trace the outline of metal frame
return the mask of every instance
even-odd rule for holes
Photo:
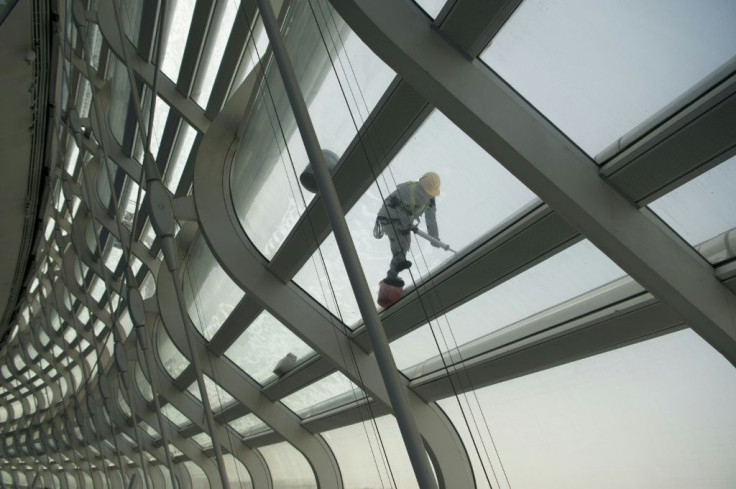
[[[212,487],[222,485],[211,449],[202,450],[189,437],[206,430],[220,449],[235,456],[248,469],[256,487],[272,487],[267,464],[256,448],[286,439],[306,456],[320,487],[343,487],[335,454],[318,433],[392,411],[364,325],[348,331],[319,304],[289,281],[331,231],[321,197],[313,200],[271,262],[266,265],[241,228],[230,199],[227,145],[235,138],[257,77],[248,78],[236,91],[232,85],[249,32],[242,19],[255,15],[255,1],[246,1],[228,45],[207,108],[198,107],[190,98],[220,4],[209,0],[198,0],[177,84],[161,76],[157,93],[170,107],[156,164],[163,171],[176,143],[181,119],[199,133],[175,196],[184,223],[176,242],[182,254],[199,231],[222,267],[247,294],[209,343],[196,333],[192,351],[202,360],[199,370],[192,364],[176,379],[169,378],[155,345],[147,348],[132,333],[124,343],[129,365],[147,364],[156,402],[148,402],[138,391],[132,368],[118,373],[111,350],[100,349],[102,374],[116,390],[130,383],[132,417],[124,414],[113,398],[94,397],[112,410],[111,425],[99,414],[83,425],[83,439],[55,440],[39,453],[32,441],[64,429],[86,402],[86,389],[75,392],[72,369],[81,367],[99,339],[89,329],[98,318],[108,331],[123,329],[110,302],[113,292],[124,297],[127,265],[123,259],[113,271],[98,263],[103,246],[115,238],[143,263],[134,277],[138,283],[150,272],[156,280],[156,296],[146,302],[144,336],[152,346],[158,318],[179,350],[188,352],[183,328],[194,328],[189,318],[181,316],[170,273],[160,270],[158,238],[149,250],[138,241],[151,205],[140,206],[138,227],[129,232],[81,180],[95,183],[106,169],[99,157],[106,156],[120,173],[137,182],[141,167],[130,157],[132,139],[122,146],[112,137],[105,119],[113,95],[103,76],[110,56],[129,61],[141,86],[154,87],[153,17],[141,24],[143,43],[120,42],[111,0],[101,0],[98,12],[85,14],[99,25],[104,42],[98,72],[89,67],[81,44],[58,59],[72,65],[71,81],[76,85],[84,75],[92,85],[95,109],[82,125],[95,139],[74,135],[83,148],[71,180],[55,167],[49,178],[49,192],[64,190],[69,206],[77,197],[85,203],[71,222],[60,221],[49,239],[39,238],[38,250],[59,265],[59,270],[42,272],[43,261],[33,265],[30,277],[38,277],[50,296],[37,302],[28,294],[31,319],[0,355],[18,385],[0,375],[0,407],[12,418],[3,424],[0,467],[33,466],[51,487],[59,470],[76,475],[78,485],[85,486],[75,467],[119,461],[122,454],[134,460],[141,448],[157,462],[144,459],[120,469],[121,484],[137,466],[165,484],[166,446],[142,433],[135,420],[145,421],[184,454],[173,458],[175,467],[190,459],[204,470]],[[496,2],[492,7],[473,0],[449,1],[433,23],[413,4],[383,0],[329,0],[353,30],[398,74],[340,161],[333,179],[341,208],[347,212],[372,182],[373,171],[384,169],[435,106],[543,199],[488,233],[380,316],[389,340],[399,338],[426,322],[420,298],[430,294],[441,299],[429,315],[443,314],[587,237],[640,283],[621,281],[462,347],[464,360],[447,373],[440,357],[429,360],[402,383],[443,487],[474,487],[473,472],[457,432],[433,401],[448,397],[457,389],[480,388],[690,326],[736,364],[735,267],[733,262],[715,269],[641,206],[735,154],[736,138],[722,129],[736,117],[736,84],[731,66],[718,73],[597,157],[600,167],[478,60],[478,54],[518,6],[519,0]],[[270,385],[258,386],[223,354],[264,308],[319,353]],[[322,415],[301,421],[278,400],[335,371],[340,371],[372,396],[370,400],[352,403]],[[201,405],[184,390],[204,372],[235,397],[237,403],[214,414],[214,433],[201,418]],[[226,423],[252,411],[272,429],[242,441]],[[179,430],[156,410],[169,402],[194,423]],[[97,250],[90,250],[85,241],[87,222],[95,222]],[[106,284],[100,304],[88,292],[95,277]],[[367,155],[361,141],[378,140],[385,153]],[[89,268],[80,287],[73,272],[76,259]],[[35,365],[23,342],[32,345],[49,366]],[[78,306],[87,308],[93,317],[85,325],[75,317]],[[53,310],[65,324],[57,333],[49,324]],[[43,211],[44,220],[56,216],[53,197]],[[62,363],[52,351],[57,345],[71,361]],[[67,326],[78,331],[71,343],[63,339]],[[137,120],[130,116],[125,131],[134,135]],[[98,434],[115,442],[115,451],[99,442]],[[41,389],[48,384],[53,390],[48,404]],[[24,418],[12,412],[13,401],[19,401]],[[41,330],[51,338],[44,347],[37,336]],[[63,137],[57,149],[63,154],[70,139]],[[4,443],[14,429],[12,453]],[[70,310],[63,302],[67,293],[74,303]],[[351,351],[356,363],[345,360],[344,351]],[[121,434],[137,439],[135,449]],[[157,13],[156,2],[147,2],[150,12]],[[59,127],[60,134],[72,134],[72,128]],[[82,338],[91,344],[80,354]],[[93,472],[96,485],[105,473]],[[685,145],[695,152],[676,152]]]

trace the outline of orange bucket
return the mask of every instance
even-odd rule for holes
[[[399,287],[387,284],[382,280],[379,284],[378,300],[377,301],[378,305],[385,308],[391,305],[398,300],[401,296],[403,292],[403,287]]]

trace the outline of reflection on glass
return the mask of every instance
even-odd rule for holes
[[[203,237],[200,234],[191,247],[184,269],[184,294],[189,315],[196,327],[207,340],[211,339],[245,294],[230,278],[220,266],[212,254]]]
[[[258,448],[258,450],[263,456],[266,461],[272,477],[274,487],[297,487],[301,489],[318,489],[313,471],[303,454],[286,441],[278,444]]]
[[[620,268],[588,241],[584,240],[562,251],[520,274],[508,280],[470,301],[450,311],[438,320],[432,322],[431,326],[425,325],[390,343],[398,368],[403,370],[438,355],[435,336],[444,352],[453,351],[452,363],[459,361],[457,348],[470,342],[601,286],[625,275]]]
[[[355,36],[327,2],[320,0],[313,3],[316,21],[309,2],[292,3],[284,35],[286,43],[321,145],[339,155],[345,150],[369,112],[373,108],[393,77],[393,73]],[[267,68],[267,84],[259,89],[233,161],[231,176],[231,187],[234,206],[246,233],[258,250],[268,259],[272,258],[314,195],[301,189],[297,176],[309,163],[294,121],[282,83],[274,64]],[[318,22],[330,51],[326,50],[318,26]]]
[[[441,179],[441,193],[436,199],[439,237],[454,249],[459,250],[471,244],[524,207],[537,200],[536,196],[507,171],[439,111],[434,111],[377,180],[359,200],[346,216],[348,224],[369,284],[376,286],[385,276],[392,256],[387,237],[377,241],[372,234],[375,220],[384,199],[402,182],[418,180],[426,171],[436,171]],[[331,235],[321,246],[324,266],[318,253],[295,276],[294,281],[349,325],[354,324],[360,316],[335,240]],[[413,262],[411,278],[406,271],[402,275],[408,284],[435,269],[451,258],[451,253],[432,246],[424,239],[413,236],[409,260]],[[335,311],[330,284],[341,307]],[[329,276],[329,282],[324,271],[325,265]]]
[[[195,4],[195,0],[177,0],[173,6],[173,14],[169,26],[169,31],[166,40],[165,48],[162,54],[162,69],[163,73],[176,83],[179,73],[192,19]]]
[[[472,394],[461,396],[462,412],[455,397],[438,402],[452,420],[464,443],[475,471],[478,488],[498,487],[495,477],[512,487],[592,487],[601,488],[640,487],[732,487],[736,482],[736,468],[733,463],[736,426],[732,414],[736,408],[736,372],[730,364],[691,330],[685,330],[477,390]],[[534,460],[534,470],[529,470],[529,460]],[[473,448],[476,444],[480,447],[481,457]]]
[[[705,2],[678,2],[676,8],[667,0],[609,2],[604,0],[578,0],[550,3],[543,0],[524,0],[481,55],[484,61],[590,155],[594,155],[702,80],[736,53],[736,3],[730,0],[712,0]]]
[[[300,363],[304,359],[312,355],[314,351],[289,330],[267,311],[263,311],[231,346],[224,354],[257,382],[264,384],[275,378],[273,371],[279,361],[291,352],[296,358],[296,363]]]
[[[302,418],[307,418],[344,405],[351,402],[362,399],[365,395],[362,390],[353,383],[344,375],[338,371],[299,390],[282,399],[284,404]]]
[[[649,207],[688,243],[693,246],[707,259],[714,264],[724,261],[736,255],[736,190],[736,156],[732,158],[651,203]]]
[[[386,488],[396,487],[409,489],[418,488],[411,464],[396,421],[393,416],[384,416],[375,419],[375,423],[367,421],[321,433],[332,450],[340,467],[345,489]]]

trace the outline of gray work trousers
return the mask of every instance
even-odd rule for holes
[[[402,231],[398,229],[395,230],[391,224],[388,224],[383,227],[385,234],[389,239],[390,248],[392,253],[392,258],[390,263],[390,267],[387,273],[387,278],[394,278],[398,277],[398,273],[397,266],[406,260],[406,254],[409,252],[411,244],[411,231]]]

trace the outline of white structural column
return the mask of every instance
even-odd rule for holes
[[[521,181],[543,199],[650,292],[680,314],[687,323],[736,366],[736,296],[717,279],[711,266],[678,237],[646,213],[638,209],[598,174],[598,166],[563,134],[478,60],[470,60],[458,51],[433,29],[429,21],[414,4],[389,0],[329,0],[355,32],[388,64]]]

